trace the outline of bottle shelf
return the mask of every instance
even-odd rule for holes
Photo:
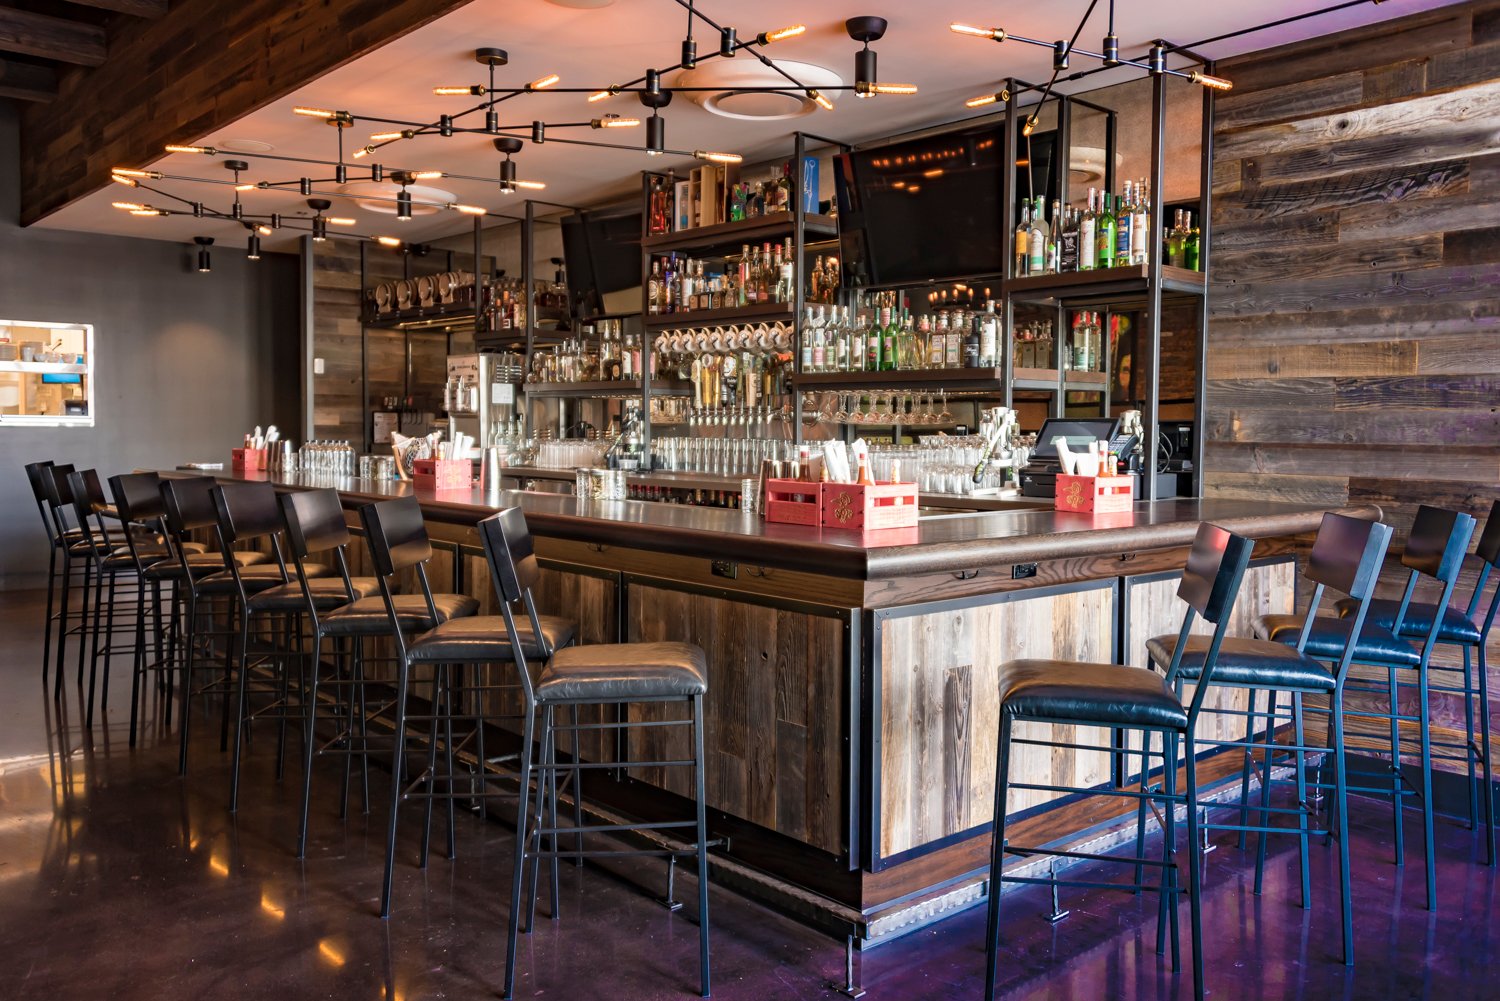
[[[711,310],[691,310],[647,316],[644,321],[644,328],[651,331],[678,328],[696,328],[718,326],[752,320],[778,320],[789,322],[794,318],[792,302],[750,304],[742,307]]]
[[[601,380],[603,381],[532,383],[524,384],[524,391],[528,396],[540,398],[624,398],[639,397],[643,391],[642,381],[638,380]],[[650,382],[652,395],[684,396],[693,393],[690,381],[654,379]]]
[[[1016,390],[1057,392],[1059,385],[1059,375],[1063,380],[1062,387],[1064,391],[1082,391],[1103,392],[1107,382],[1107,374],[1102,372],[1070,370],[1059,371],[1055,369],[1015,368],[1013,372],[1013,386]]]
[[[804,391],[871,389],[877,391],[890,389],[937,390],[992,390],[999,392],[1003,387],[1003,371],[998,368],[954,368],[886,371],[818,372],[797,373],[791,377],[794,387]]]
[[[1015,300],[1025,302],[1062,301],[1070,305],[1128,305],[1143,302],[1149,291],[1149,265],[1141,264],[1106,269],[1050,274],[1008,279],[1003,284],[1004,291]],[[1202,297],[1205,293],[1206,285],[1204,273],[1163,265],[1161,283],[1164,297]]]
[[[11,360],[9,361],[0,361],[0,372],[30,374],[76,374],[83,375],[88,373],[88,365],[78,363],[43,362]]]
[[[683,250],[697,250],[759,242],[778,237],[783,238],[794,233],[795,217],[792,212],[780,212],[749,219],[699,227],[643,238],[641,244],[643,251],[654,254]],[[830,237],[837,235],[837,220],[832,217],[808,213],[804,218],[804,238]]]

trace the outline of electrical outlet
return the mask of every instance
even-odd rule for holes
[[[320,357],[315,357],[313,360],[313,371],[315,375],[325,375],[325,360]]]
[[[1017,580],[1028,579],[1036,577],[1038,573],[1038,563],[1013,564],[1011,576],[1013,580]]]
[[[730,579],[737,579],[737,574],[738,564],[732,561],[722,560],[715,560],[711,562],[711,573],[715,576]]]

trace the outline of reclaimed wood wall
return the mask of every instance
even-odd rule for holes
[[[1218,70],[1236,85],[1216,108],[1205,479],[1207,496],[1244,496],[1329,505],[1376,503],[1401,534],[1420,503],[1463,509],[1483,518],[1500,491],[1500,2],[1480,0],[1225,61]],[[1436,697],[1435,720],[1462,740],[1461,703]],[[1491,640],[1490,664],[1500,664],[1499,634]],[[1491,715],[1500,722],[1500,698],[1492,695]],[[1500,673],[1491,668],[1491,691],[1499,691]]]

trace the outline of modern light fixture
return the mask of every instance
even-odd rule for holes
[[[654,112],[646,121],[646,150],[649,155],[660,155],[664,152],[665,142],[665,125],[664,120],[658,113]]]
[[[206,155],[214,155],[218,153],[217,149],[209,146],[189,145],[181,145],[169,144],[164,147],[165,151],[169,153],[201,154]]]
[[[261,260],[261,255],[260,240],[259,236],[252,232],[248,239],[247,250],[246,256],[248,260],[257,261]]]
[[[714,152],[698,150],[693,152],[693,156],[698,159],[712,162],[728,164],[733,163],[741,163],[744,157],[738,154]]]
[[[855,53],[855,80],[854,89],[857,97],[866,98],[879,94],[908,95],[917,93],[918,87],[910,84],[883,84],[878,81],[876,52],[869,48],[870,43],[881,39],[886,32],[887,20],[874,16],[856,16],[845,21],[846,31],[853,41],[861,42],[863,47]]]
[[[756,37],[757,44],[766,45],[804,34],[808,30],[805,24],[797,24],[772,31],[759,33]]]
[[[590,121],[591,127],[595,129],[608,128],[618,128],[637,127],[642,123],[639,119],[631,118],[624,118],[617,115],[608,115],[601,118],[595,118]]]
[[[378,236],[375,241],[382,245],[389,247],[400,247],[402,243],[401,239],[387,236]]]
[[[198,246],[197,259],[197,271],[201,273],[211,272],[211,265],[210,248],[214,243],[214,239],[210,237],[196,236],[193,242]]]

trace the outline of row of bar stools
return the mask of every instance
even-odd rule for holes
[[[1436,910],[1432,752],[1429,665],[1443,615],[1434,615],[1425,630],[1420,651],[1391,630],[1367,619],[1321,616],[1305,621],[1292,614],[1259,616],[1253,627],[1260,638],[1292,644],[1319,660],[1332,661],[1351,654],[1353,664],[1385,672],[1384,682],[1357,674],[1342,692],[1381,695],[1389,701],[1388,713],[1364,706],[1343,707],[1344,715],[1383,720],[1389,724],[1390,767],[1383,773],[1355,773],[1354,778],[1384,779],[1386,783],[1351,787],[1351,791],[1392,798],[1397,865],[1403,862],[1403,801],[1412,795],[1419,799],[1422,811],[1428,910]],[[1423,506],[1418,512],[1407,542],[1407,564],[1412,571],[1406,600],[1420,577],[1427,577],[1442,590],[1437,607],[1446,613],[1476,520],[1467,514]],[[1402,769],[1402,723],[1417,723],[1420,760],[1419,786],[1410,782]],[[1398,701],[1402,686],[1414,685],[1419,695],[1416,715],[1402,711]],[[1402,672],[1415,672],[1415,682],[1404,678]]]
[[[1304,652],[1306,636],[1315,625],[1328,587],[1348,595],[1356,618],[1362,618],[1370,602],[1393,530],[1383,524],[1329,513],[1324,517],[1302,576],[1314,586],[1296,645],[1245,637],[1223,637],[1215,653],[1210,638],[1182,632],[1149,640],[1146,648],[1153,667],[1166,673],[1180,699],[1188,683],[1197,687],[1192,702],[1201,706],[1201,693],[1213,688],[1243,689],[1250,698],[1248,711],[1204,706],[1201,712],[1225,716],[1245,715],[1250,722],[1244,741],[1197,738],[1196,726],[1189,730],[1187,760],[1194,760],[1199,747],[1243,749],[1247,772],[1255,749],[1264,753],[1258,825],[1249,823],[1246,783],[1242,781],[1239,823],[1204,823],[1201,829],[1255,832],[1259,838],[1254,892],[1260,893],[1268,834],[1295,833],[1299,839],[1303,908],[1310,908],[1309,838],[1316,835],[1335,835],[1339,844],[1339,881],[1344,962],[1352,966],[1354,954],[1347,813],[1343,694],[1355,648],[1349,643],[1332,658],[1333,668]],[[1326,829],[1314,829],[1308,793],[1309,756],[1330,752],[1334,755],[1333,821]],[[1273,751],[1291,756],[1296,799],[1293,807],[1270,806]],[[1329,719],[1327,744],[1309,744],[1305,730],[1305,712],[1325,713]],[[1294,815],[1297,828],[1271,826],[1272,815]],[[1281,723],[1292,727],[1291,743],[1272,743]],[[1267,692],[1267,713],[1258,714],[1254,702],[1260,692]],[[1144,843],[1145,811],[1139,813],[1137,825],[1138,843]],[[1255,725],[1265,719],[1264,743],[1258,742]],[[1327,707],[1305,702],[1307,695],[1327,700]],[[1283,696],[1287,701],[1285,713],[1280,709]]]
[[[56,668],[53,697],[61,697],[68,636],[76,636],[79,643],[77,685],[82,686],[88,644],[86,640],[92,565],[90,557],[107,539],[112,539],[101,525],[98,529],[99,534],[88,538],[84,534],[91,526],[77,525],[69,479],[75,468],[70,464],[49,464],[38,471],[55,541],[64,560],[56,614],[58,624]],[[72,600],[75,570],[81,598],[75,613]]]
[[[84,559],[73,560],[71,547],[84,543],[82,530],[67,524],[64,501],[53,472],[58,468],[52,460],[26,464],[25,470],[43,522],[49,545],[49,566],[46,614],[44,636],[43,682],[45,687],[52,664],[53,634],[54,623],[58,629],[58,693],[61,689],[61,663],[65,641],[62,634],[69,629],[71,583],[75,565],[80,571],[88,569]],[[62,467],[62,491],[66,491],[66,474],[72,472],[72,466]],[[62,574],[59,579],[59,556]]]
[[[1192,751],[1194,729],[1209,685],[1200,683],[1191,703],[1185,706],[1174,689],[1186,639],[1197,615],[1214,627],[1203,661],[1203,675],[1210,678],[1253,547],[1251,541],[1205,522],[1198,529],[1178,593],[1188,606],[1178,636],[1179,651],[1165,678],[1148,671],[1115,665],[1049,660],[1022,660],[1003,663],[999,670],[1000,724],[996,778],[994,836],[990,865],[987,937],[986,999],[993,1001],[997,982],[1001,889],[1004,882],[1140,890],[1144,883],[1119,884],[1051,875],[1043,877],[1005,875],[1005,855],[1062,857],[1079,862],[1119,863],[1161,869],[1157,952],[1163,951],[1164,922],[1171,924],[1172,968],[1180,969],[1176,897],[1182,892],[1176,842],[1176,809],[1185,807],[1189,856],[1198,838],[1196,763]],[[1006,838],[1008,794],[1011,789],[1052,793],[1122,797],[1162,806],[1163,848],[1161,860],[1147,860],[1139,851],[1132,857],[1011,845]],[[1012,743],[1140,756],[1142,776],[1150,774],[1152,758],[1160,760],[1162,780],[1158,786],[1142,782],[1138,792],[1122,787],[1099,788],[1012,782],[1008,773]],[[1094,727],[1140,733],[1141,749],[1091,746],[1068,741],[1012,736],[1018,721],[1068,727]],[[1194,857],[1187,866],[1195,997],[1204,998],[1199,868]],[[1179,794],[1176,785],[1179,759],[1185,769],[1185,790]],[[1153,751],[1156,735],[1160,737],[1161,752]]]
[[[500,602],[501,615],[439,625],[408,643],[401,628],[402,611],[388,581],[404,569],[420,569],[430,549],[415,500],[405,498],[366,506],[360,511],[398,647],[397,731],[383,907],[388,914],[399,804],[424,782],[428,829],[434,797],[447,798],[451,831],[453,799],[470,797],[473,791],[459,788],[453,767],[452,706],[446,670],[452,664],[511,666],[523,700],[516,844],[508,929],[506,972],[502,996],[512,998],[523,891],[528,875],[532,886],[526,928],[531,929],[542,858],[550,861],[554,919],[557,915],[557,862],[560,857],[693,854],[698,861],[700,989],[705,998],[710,992],[706,811],[702,700],[707,688],[707,669],[702,650],[679,642],[558,647],[570,636],[572,626],[538,616],[531,591],[540,574],[531,538],[519,509],[507,509],[480,522],[478,528]],[[583,826],[578,812],[572,825],[560,828],[557,819],[558,772],[576,777],[588,765],[575,754],[567,764],[557,759],[555,709],[586,704],[618,705],[688,703],[690,718],[678,720],[630,719],[587,726],[612,729],[648,726],[691,726],[694,752],[682,759],[600,763],[597,767],[682,766],[695,768],[695,816],[693,820]],[[429,763],[424,774],[408,785],[402,769],[407,724],[425,721],[407,708],[412,669],[420,664],[434,666]],[[631,830],[660,831],[692,827],[696,840],[688,848],[588,850],[582,839],[589,833],[619,834]],[[534,683],[528,653],[550,653]],[[557,839],[566,834],[580,839],[575,851],[560,851]],[[539,752],[536,747],[536,711],[544,712]],[[580,790],[574,785],[575,810],[579,810]],[[525,626],[517,624],[517,610],[525,612]],[[436,774],[442,757],[445,775]]]
[[[1406,638],[1425,639],[1436,624],[1436,643],[1457,647],[1462,655],[1462,668],[1429,663],[1428,670],[1462,674],[1460,687],[1429,684],[1429,691],[1463,695],[1466,733],[1460,759],[1466,764],[1470,786],[1469,826],[1473,829],[1484,815],[1486,863],[1496,866],[1495,817],[1487,675],[1487,646],[1500,606],[1500,530],[1500,500],[1492,505],[1474,555],[1479,566],[1477,579],[1465,608],[1458,608],[1450,597],[1446,606],[1412,600],[1421,574],[1441,578],[1443,553],[1434,548],[1442,531],[1418,534],[1416,526],[1400,561],[1410,572],[1401,600],[1377,599],[1370,604],[1369,621]],[[1347,599],[1338,603],[1339,613],[1347,618],[1357,612],[1353,602]],[[1456,749],[1452,742],[1432,741],[1434,747]],[[1436,751],[1433,758],[1453,760],[1455,755]],[[1475,724],[1477,713],[1479,736],[1476,744]],[[1419,513],[1418,522],[1432,518]]]

